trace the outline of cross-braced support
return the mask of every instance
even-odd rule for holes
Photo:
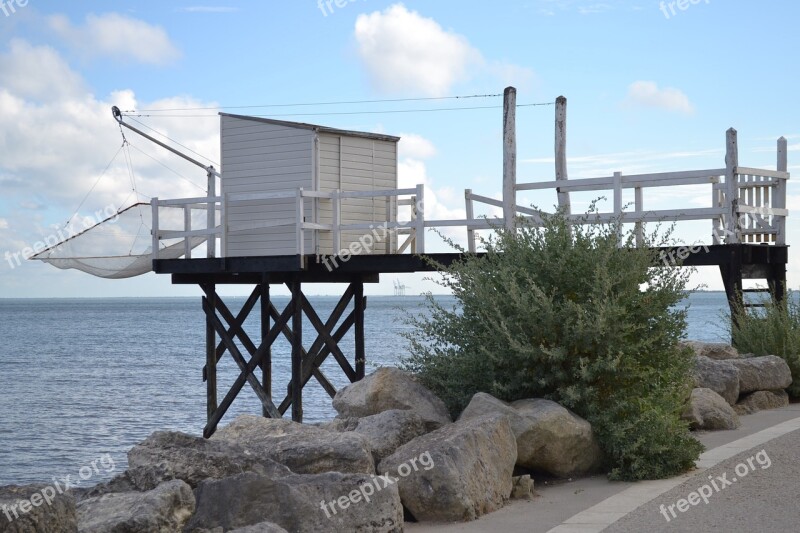
[[[351,382],[361,379],[365,374],[364,319],[366,300],[363,294],[363,281],[351,282],[325,323],[302,292],[302,281],[296,280],[285,282],[291,293],[290,301],[283,311],[279,312],[270,299],[270,285],[267,276],[255,287],[238,314],[234,315],[218,295],[214,284],[200,284],[205,294],[202,301],[207,323],[206,348],[206,364],[203,375],[207,383],[207,403],[208,421],[203,434],[207,439],[214,433],[220,421],[245,384],[248,383],[261,402],[263,416],[280,419],[291,406],[293,420],[299,422],[303,420],[302,393],[304,387],[313,376],[332,398],[337,390],[319,368],[328,356],[332,355]],[[273,401],[272,374],[272,345],[282,334],[291,345],[291,377],[285,398],[277,407]],[[221,402],[217,404],[217,390],[216,373],[217,365],[225,353],[229,353],[241,372]],[[260,345],[256,345],[244,329],[245,320],[260,302]],[[352,328],[355,335],[354,367],[339,347],[339,343]],[[307,351],[303,344],[303,322],[304,316],[316,332],[316,338]],[[352,311],[342,320],[343,316],[350,306],[353,300]],[[261,382],[254,372],[261,368]],[[245,357],[239,346],[243,347],[250,359]]]

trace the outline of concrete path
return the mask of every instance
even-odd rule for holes
[[[707,449],[698,462],[696,470],[673,479],[633,483],[609,482],[603,475],[547,486],[536,484],[537,497],[532,501],[515,501],[503,509],[473,522],[454,524],[406,524],[406,530],[412,533],[486,532],[581,533],[605,531],[609,533],[669,532],[756,531],[767,533],[800,532],[800,404],[742,417],[742,427],[737,430],[699,433],[698,437]]]

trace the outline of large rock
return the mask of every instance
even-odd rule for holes
[[[331,430],[342,431],[353,431],[364,436],[369,443],[376,465],[384,458],[392,454],[397,448],[419,436],[428,433],[423,419],[413,411],[393,409],[374,415],[361,418],[337,419],[330,422],[326,427]]]
[[[521,449],[519,465],[530,469],[544,471],[559,477],[567,477],[581,475],[598,470],[603,465],[604,455],[594,434],[590,423],[564,407],[553,401],[542,399],[526,399],[513,402],[512,406],[522,415],[528,427],[518,440]]]
[[[333,400],[333,406],[342,418],[352,417],[359,418],[377,414],[391,409],[412,410],[423,419],[429,431],[440,427],[452,421],[445,405],[435,394],[415,380],[408,374],[396,368],[384,367],[361,380],[345,387],[338,392]]]
[[[210,530],[221,527],[224,531],[269,521],[293,533],[315,532],[400,532],[403,528],[403,511],[396,484],[384,485],[383,479],[373,475],[331,473],[308,475],[293,475],[276,479],[253,473],[245,473],[230,478],[206,481],[196,489],[197,512],[186,527],[187,532]]]
[[[310,474],[328,472],[357,473],[375,474],[375,468],[370,447],[366,438],[358,433],[350,432],[341,433],[281,419],[271,419],[253,415],[240,415],[229,425],[219,430],[211,437],[211,441],[235,444],[244,449],[250,456],[267,458],[286,466],[294,473],[306,473]]]
[[[437,430],[410,441],[380,463],[378,470],[396,478],[403,504],[416,519],[422,521],[460,521],[473,520],[484,514],[500,509],[509,498],[512,488],[512,476],[517,454],[515,437],[507,417],[498,415],[489,415],[446,425]]]
[[[73,496],[63,490],[63,485],[53,485],[0,486],[0,532],[7,533],[75,533],[77,529],[75,502]]]
[[[740,392],[740,377],[738,368],[733,361],[714,360],[705,356],[698,356],[696,359],[693,375],[696,388],[707,388],[714,391],[725,399],[729,405],[735,405],[738,399]]]
[[[690,399],[682,415],[683,419],[689,421],[691,429],[714,430],[737,429],[740,425],[740,421],[736,411],[718,394],[709,388],[696,388],[692,391]]]
[[[739,371],[739,386],[740,394],[762,390],[776,390],[788,388],[792,381],[791,370],[786,362],[782,358],[772,355],[746,358],[731,361]]]
[[[763,410],[775,409],[789,405],[789,398],[788,393],[784,390],[778,390],[776,391],[758,391],[745,395],[734,407],[735,411],[740,415],[751,414]]]
[[[461,415],[459,420],[467,420],[490,413],[501,414],[508,417],[517,442],[517,465],[526,468],[545,472],[560,477],[567,477],[581,475],[597,470],[603,463],[603,453],[588,422],[555,402],[541,399],[529,399],[517,401],[510,405],[484,393],[477,393]]]
[[[166,432],[160,431],[154,433],[142,442],[133,447],[128,453],[129,468],[125,475],[137,490],[151,490],[163,482],[175,479],[183,480],[194,488],[202,481],[209,478],[222,478],[248,471],[254,471],[275,477],[292,473],[287,467],[259,454],[247,453],[244,448],[233,442],[209,440],[177,432]],[[122,482],[115,479],[111,484]]]
[[[77,506],[79,533],[104,533],[115,532],[126,533],[179,532],[195,510],[195,498],[189,485],[180,480],[173,480],[160,485],[152,491],[138,492],[111,493],[96,497],[84,499]]]
[[[711,343],[695,341],[684,341],[679,344],[691,348],[697,357],[707,357],[716,360],[736,359],[740,357],[738,350],[729,344],[723,343]]]

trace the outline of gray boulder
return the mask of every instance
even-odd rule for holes
[[[111,493],[82,500],[77,507],[79,533],[99,533],[120,532],[128,533],[179,532],[195,510],[195,498],[189,485],[180,480],[172,480],[160,485],[152,491],[142,492]]]
[[[392,409],[378,414],[360,418],[336,419],[324,427],[331,430],[342,431],[353,431],[365,437],[369,443],[376,466],[384,458],[392,454],[397,448],[419,436],[428,433],[423,419],[413,411]]]
[[[366,438],[358,433],[350,432],[340,433],[326,430],[316,426],[307,425],[281,419],[271,419],[253,415],[241,415],[230,424],[217,431],[211,438],[212,442],[228,443],[241,447],[249,456],[267,458],[286,466],[294,473],[306,473],[310,474],[328,472],[357,473],[375,474],[375,468],[370,447]]]
[[[380,463],[379,470],[396,479],[403,504],[416,519],[422,521],[467,521],[500,509],[509,498],[512,488],[512,474],[517,455],[516,441],[507,416],[488,415],[443,426],[439,429],[410,441]]]
[[[29,485],[25,486],[5,486],[0,488],[0,532],[7,533],[76,533],[77,527],[75,500],[68,492],[60,492],[55,485]]]
[[[714,360],[705,356],[698,356],[695,362],[695,366],[693,371],[694,383],[696,388],[707,388],[714,391],[725,399],[729,405],[735,405],[738,399],[740,392],[740,379],[738,367],[732,361]]]
[[[360,418],[395,409],[413,411],[423,419],[429,431],[453,422],[443,401],[408,374],[396,368],[384,367],[361,380],[339,390],[333,400],[333,406],[342,418]]]
[[[331,473],[308,475],[293,475],[276,479],[253,473],[246,473],[221,480],[207,480],[196,489],[197,511],[184,531],[193,532],[221,528],[225,531],[269,521],[293,533],[315,532],[401,532],[403,528],[403,511],[397,487],[394,483],[385,486],[381,478],[372,475]]]
[[[202,481],[209,478],[222,478],[248,471],[254,471],[276,477],[292,473],[288,468],[262,455],[249,453],[236,443],[216,440],[209,440],[177,432],[166,432],[160,431],[154,433],[142,442],[133,447],[128,453],[129,468],[125,476],[137,490],[151,490],[163,482],[174,479],[181,479],[194,488]],[[114,479],[112,483],[122,483]]]
[[[691,348],[697,357],[707,357],[711,359],[718,360],[736,359],[740,357],[738,350],[729,344],[725,343],[713,343],[694,341],[682,341],[681,345]]]
[[[527,425],[526,430],[518,438],[520,465],[529,469],[544,471],[559,477],[579,476],[596,471],[603,465],[604,456],[589,422],[554,401],[540,399],[526,399],[513,402],[512,407],[520,413]]]
[[[739,386],[740,394],[762,390],[776,390],[788,388],[792,381],[791,370],[786,362],[782,358],[772,355],[746,358],[731,361],[739,371]]]
[[[784,390],[779,390],[775,391],[757,391],[743,396],[740,400],[734,407],[735,411],[740,415],[751,414],[763,410],[775,409],[789,405],[789,398],[788,393]]]
[[[735,429],[740,426],[740,421],[736,411],[718,394],[709,388],[696,388],[692,391],[690,399],[681,418],[688,421],[692,429],[706,430],[720,430]]]
[[[596,470],[603,464],[603,454],[588,422],[555,402],[539,399],[522,400],[509,404],[484,393],[476,393],[458,419],[467,420],[490,414],[499,414],[508,417],[517,442],[517,465],[526,468],[545,472],[558,477],[568,477],[582,475]]]

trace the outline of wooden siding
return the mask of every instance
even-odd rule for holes
[[[397,143],[394,142],[322,133],[319,140],[319,184],[321,192],[330,192],[339,189],[343,191],[363,191],[397,189]],[[386,253],[386,245],[379,224],[387,220],[386,203],[385,197],[369,198],[343,199],[341,206],[341,224],[352,224],[376,222],[378,237],[370,250],[375,254]],[[341,248],[347,248],[352,243],[364,237],[370,231],[343,231],[341,235]],[[319,202],[318,215],[321,223],[332,223],[332,202],[323,200]],[[321,232],[319,236],[320,253],[326,254],[337,253],[333,248],[331,233]]]
[[[314,131],[248,120],[222,115],[221,120],[222,165],[223,171],[222,194],[269,192],[302,187],[307,190],[313,189],[314,159]],[[232,229],[238,224],[253,222],[291,222],[290,225],[273,228],[231,231],[227,234],[225,256],[232,257],[276,255],[287,255],[296,253],[296,229],[293,222],[296,217],[295,199],[238,202],[228,205],[225,224]],[[305,242],[306,253],[313,253],[315,248],[314,232],[307,231]],[[313,199],[305,199],[306,220],[313,221]]]

